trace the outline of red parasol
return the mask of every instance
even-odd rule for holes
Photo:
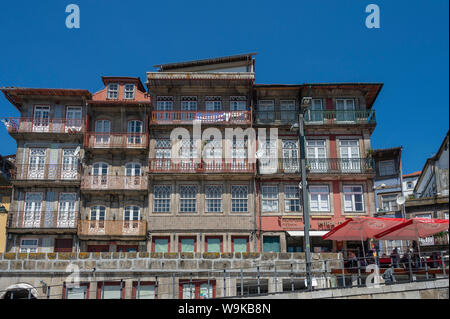
[[[379,233],[374,236],[378,239],[389,240],[417,240],[418,238],[422,238],[430,236],[443,231],[449,228],[449,220],[443,219],[417,218],[412,218],[400,224],[394,226]]]

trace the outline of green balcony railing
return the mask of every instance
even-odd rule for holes
[[[335,110],[308,110],[305,115],[305,123],[308,124],[367,124],[376,124],[376,119],[375,110],[349,110],[345,111]]]

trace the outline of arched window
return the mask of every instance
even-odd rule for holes
[[[126,176],[140,176],[141,174],[141,165],[140,163],[136,163],[132,162],[134,163],[127,163],[126,166]]]
[[[90,212],[90,224],[89,228],[92,230],[93,229],[100,229],[103,233],[105,226],[105,218],[106,208],[103,206],[98,205],[96,206],[92,206]]]
[[[99,163],[94,163],[92,167],[92,183],[91,187],[107,187],[108,183],[107,174],[108,176],[108,166],[110,166],[106,163],[98,162]]]
[[[138,206],[126,206],[124,212],[124,228],[127,228],[136,229],[139,227],[138,222],[140,218],[140,210]]]

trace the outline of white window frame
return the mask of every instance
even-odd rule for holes
[[[222,199],[223,193],[223,189],[222,185],[205,185],[205,212],[210,213],[218,213],[222,212],[223,208],[223,203]],[[215,196],[217,192],[210,192],[211,188],[215,188],[220,189],[220,196]],[[208,209],[213,206],[213,209]]]
[[[222,101],[220,100],[213,100],[209,101],[205,101],[205,110],[208,111],[221,111],[222,109]]]
[[[231,185],[231,199],[232,203],[231,212],[236,213],[244,213],[248,212],[248,185]],[[238,192],[234,190],[237,188],[244,189],[246,189],[246,196],[244,197],[237,197],[235,196],[239,193]]]
[[[396,175],[395,162],[394,160],[386,160],[384,161],[380,161],[378,166],[379,172],[379,176],[387,176]]]
[[[109,83],[107,87],[107,99],[110,100],[117,100],[119,96],[119,90],[120,86],[119,83]],[[116,87],[116,89],[112,89],[112,86]]]
[[[387,212],[400,210],[399,209],[399,207],[396,201],[398,194],[381,194],[381,207],[383,211],[387,211]],[[388,203],[388,209],[385,209],[385,203]],[[391,198],[390,200],[387,198]]]
[[[37,238],[21,238],[20,241],[19,253],[34,253],[38,252],[39,244],[39,239]],[[34,241],[37,243],[34,245],[23,245],[23,241]]]
[[[258,118],[263,121],[274,121],[275,119],[275,105],[274,100],[258,100]]]
[[[170,213],[171,211],[171,203],[172,187],[173,186],[169,185],[159,184],[161,185],[154,185],[154,190],[153,195],[154,193],[153,206],[153,212],[160,213]],[[168,193],[168,197],[163,197],[161,196],[166,196]],[[161,190],[164,188],[164,191]],[[168,192],[165,191],[168,189]]]
[[[263,185],[261,190],[262,196],[262,211],[265,212],[278,212],[279,208],[278,193],[278,186],[276,185]]]
[[[124,85],[124,93],[123,98],[129,100],[133,100],[135,97],[135,84],[129,83],[128,83]],[[131,89],[128,88],[131,86]]]
[[[311,185],[309,186],[309,190],[310,210],[313,212],[328,212],[331,210],[330,207],[330,196],[329,185]],[[317,196],[317,204],[316,207],[313,207],[312,203],[316,201],[315,199],[313,202],[313,196]],[[323,191],[324,188],[326,188],[326,191]],[[326,197],[326,200],[324,200],[324,197]],[[326,205],[323,204],[326,203]]]
[[[299,188],[297,184],[289,184],[284,186],[285,206],[285,212],[300,212],[301,205],[300,192]],[[291,206],[293,206],[298,209],[293,210],[289,210]],[[291,205],[291,202],[292,201],[294,201],[294,205]],[[296,192],[291,192],[292,189],[296,190],[294,191]],[[296,195],[297,196],[292,196],[292,195]]]
[[[344,206],[344,212],[365,212],[364,193],[364,187],[361,185],[343,185]],[[357,195],[361,195],[361,198],[362,210],[356,210],[356,201],[355,196]],[[346,196],[351,196],[351,202],[352,206],[349,210],[346,206],[346,202],[349,202],[346,200]],[[354,187],[359,187],[361,190],[361,192],[354,192],[352,188]],[[346,188],[347,189],[350,188],[350,192],[346,192]]]
[[[180,195],[180,213],[196,213],[197,211],[197,199],[198,189],[197,185],[180,185],[179,191]],[[191,190],[195,190],[195,192],[194,196],[191,196],[192,194]]]

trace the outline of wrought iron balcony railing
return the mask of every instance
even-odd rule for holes
[[[87,148],[121,148],[125,149],[129,148],[136,149],[148,149],[148,133],[100,133],[90,132],[86,134],[86,140],[85,144]]]
[[[84,124],[82,119],[66,119],[44,118],[7,118],[3,120],[7,128],[9,133],[28,133],[32,132],[43,133],[57,133],[80,134],[84,134]]]
[[[353,158],[349,159],[347,158],[322,158],[320,159],[306,159],[307,171],[309,173],[341,173],[345,174],[360,173],[366,173],[373,172],[374,163],[372,159],[368,158]]]
[[[33,181],[37,180],[66,181],[80,181],[80,166],[77,164],[43,164],[37,163],[35,164],[17,164],[15,168],[11,172],[11,180],[16,181]]]
[[[146,176],[135,176],[113,175],[83,175],[81,181],[81,189],[86,190],[147,190],[148,181]]]
[[[298,110],[294,110],[290,111],[256,111],[256,123],[259,124],[278,124],[276,123],[283,124],[287,124],[291,125],[293,123],[298,122]]]
[[[71,210],[51,211],[43,211],[39,209],[33,209],[33,210],[14,212],[10,213],[8,224],[8,228],[13,229],[53,229],[57,228],[66,229],[77,229],[77,222],[79,218],[79,212]]]
[[[333,110],[308,110],[305,115],[305,123],[310,125],[331,124],[376,124],[376,119],[375,110],[351,110],[347,111]]]
[[[206,161],[195,162],[194,159],[180,159],[179,162],[172,161],[172,159],[149,159],[149,171],[152,173],[254,173],[256,170],[256,163],[249,163],[248,159],[233,159],[228,162],[224,159],[210,159]]]
[[[191,124],[194,120],[198,120],[205,124],[251,124],[252,119],[252,115],[251,111],[153,111],[151,115],[151,124]]]
[[[290,158],[277,158],[270,160],[259,160],[259,174],[273,174],[288,173],[286,174],[293,173],[300,173],[300,159]]]
[[[78,235],[80,238],[87,237],[100,237],[104,236],[115,237],[128,237],[126,236],[145,238],[147,231],[147,222],[140,220],[80,220],[78,224]]]

